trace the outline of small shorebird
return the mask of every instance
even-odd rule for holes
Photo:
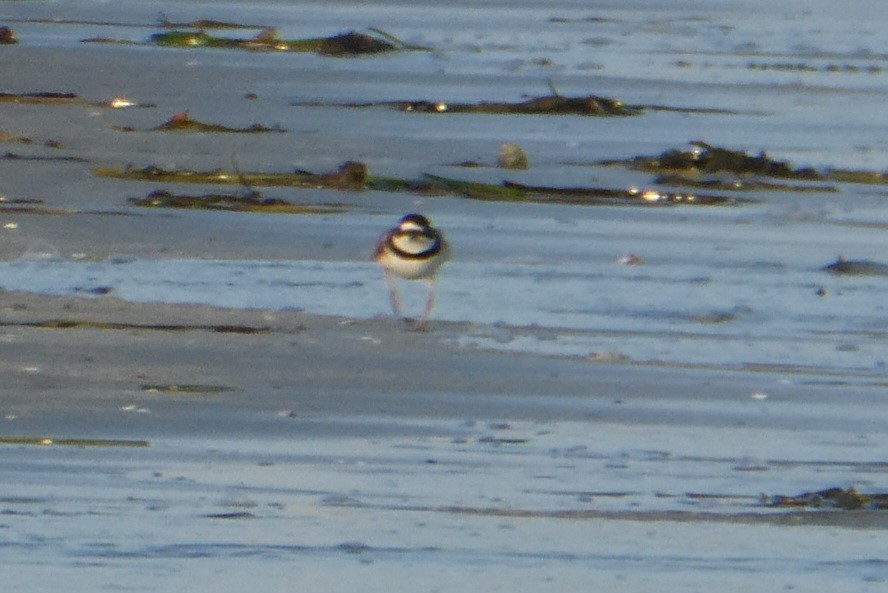
[[[436,275],[439,267],[449,260],[451,256],[450,248],[442,233],[424,216],[419,214],[408,214],[400,220],[399,224],[382,235],[377,243],[373,259],[383,266],[386,282],[389,289],[392,308],[396,316],[403,317],[400,298],[398,293],[393,274],[409,280],[425,280],[428,284],[428,293],[425,309],[421,318],[413,327],[417,330],[423,330],[434,305]]]

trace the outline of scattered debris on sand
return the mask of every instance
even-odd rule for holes
[[[0,130],[0,142],[5,143],[14,143],[30,145],[39,144],[51,148],[60,148],[60,143],[55,140],[46,140],[42,142],[36,142],[33,138],[13,134]]]
[[[748,70],[769,71],[792,72],[810,73],[814,72],[823,73],[842,73],[878,75],[884,73],[884,68],[876,64],[862,65],[847,63],[839,63],[815,64],[803,62],[749,62],[746,66]]]
[[[0,45],[7,45],[20,43],[13,30],[7,26],[0,26]]]

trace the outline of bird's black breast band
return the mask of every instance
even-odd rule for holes
[[[429,236],[434,239],[433,245],[428,249],[418,253],[410,253],[399,248],[394,242],[394,235],[390,236],[387,242],[388,247],[399,257],[406,259],[420,260],[432,257],[441,251],[442,243],[440,237],[436,235],[426,235],[423,233],[425,236]]]

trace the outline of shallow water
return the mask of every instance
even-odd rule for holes
[[[504,3],[447,11],[429,28],[430,4],[385,12],[386,28],[413,42],[433,46],[437,51],[357,60],[205,50],[187,53],[189,70],[218,67],[244,73],[243,85],[263,97],[257,110],[234,92],[202,95],[187,106],[198,116],[226,122],[252,113],[259,122],[281,124],[292,132],[253,140],[220,135],[210,150],[203,136],[140,135],[141,150],[127,162],[157,153],[161,166],[228,166],[233,152],[247,166],[277,170],[295,165],[326,169],[350,157],[368,161],[376,174],[412,176],[430,172],[496,182],[503,178],[535,184],[628,186],[649,184],[648,175],[573,164],[679,148],[692,138],[793,160],[796,165],[884,169],[888,163],[887,124],[881,116],[886,93],[884,33],[866,17],[877,6],[857,2],[837,20],[831,4],[769,6],[740,15],[725,3],[698,8],[633,5],[603,6],[569,2],[556,4]],[[393,206],[430,211],[454,243],[458,259],[444,274],[437,317],[448,320],[593,332],[556,339],[511,341],[508,347],[548,353],[586,354],[612,350],[636,360],[663,360],[696,364],[767,363],[872,371],[884,368],[886,278],[836,278],[817,270],[839,257],[884,260],[888,251],[884,188],[846,185],[837,193],[744,192],[741,196],[761,203],[724,209],[519,207],[393,196]],[[251,262],[171,259],[80,263],[91,253],[54,253],[51,237],[39,237],[59,259],[3,264],[0,286],[55,294],[86,293],[97,286],[134,301],[204,302],[223,306],[301,308],[317,313],[369,317],[386,312],[384,289],[366,260],[375,235],[396,218],[368,217],[360,197],[324,195],[323,201],[345,201],[355,209],[346,222],[282,223],[296,238],[306,226],[318,235],[327,226],[332,245],[345,241],[336,227],[356,228],[366,245],[347,249],[332,261]],[[161,12],[176,21],[203,18],[278,24],[282,37],[380,24],[382,2],[347,8],[315,4],[266,3],[246,10],[242,4],[72,3],[6,5],[5,14],[138,25],[119,28],[83,24],[17,23],[20,36],[37,44],[106,54],[142,52],[181,65],[182,51],[79,44],[88,31],[143,41]],[[565,94],[596,93],[633,103],[736,109],[740,115],[652,113],[632,118],[412,116],[380,109],[354,110],[289,106],[288,102],[410,99],[493,100],[547,92],[548,80]],[[531,156],[531,171],[457,170],[443,165],[470,159],[491,162],[502,140],[520,141]],[[105,162],[116,160],[117,143],[103,137],[84,150]],[[749,62],[804,63],[817,71],[750,70]],[[148,100],[183,102],[173,90],[154,88]],[[628,268],[614,262],[632,253],[647,264]],[[123,114],[141,121],[158,117],[155,109]],[[864,71],[818,70],[826,64],[855,65]],[[291,198],[293,192],[268,189],[266,196]],[[147,184],[128,183],[129,195],[141,193]],[[6,235],[31,240],[24,228]],[[634,343],[614,344],[605,332]],[[507,287],[510,298],[505,307],[498,296]]]
[[[706,258],[708,265],[667,262],[668,257],[639,266],[623,266],[614,261],[555,263],[540,249],[541,261],[530,263],[456,263],[445,271],[438,291],[439,319],[477,324],[480,329],[458,338],[459,342],[495,348],[561,355],[624,357],[635,361],[730,367],[765,365],[805,368],[821,374],[856,375],[868,382],[883,384],[888,376],[884,344],[888,329],[883,298],[888,290],[888,279],[877,277],[834,277],[819,269],[801,269],[784,260],[771,261]],[[305,310],[313,313],[363,318],[389,314],[386,292],[376,265],[357,262],[154,260],[120,258],[102,262],[26,259],[0,265],[0,286],[41,293],[99,298],[106,294],[137,302],[205,303],[220,307]],[[402,286],[410,310],[420,312],[425,286]],[[568,242],[572,248],[581,247],[583,234],[574,232]],[[590,248],[599,238],[590,232]],[[503,293],[511,296],[505,305],[500,298]]]

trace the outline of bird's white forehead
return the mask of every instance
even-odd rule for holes
[[[403,222],[399,224],[399,230],[404,231],[416,231],[420,232],[424,231],[424,227],[416,222],[412,220],[408,220]]]

